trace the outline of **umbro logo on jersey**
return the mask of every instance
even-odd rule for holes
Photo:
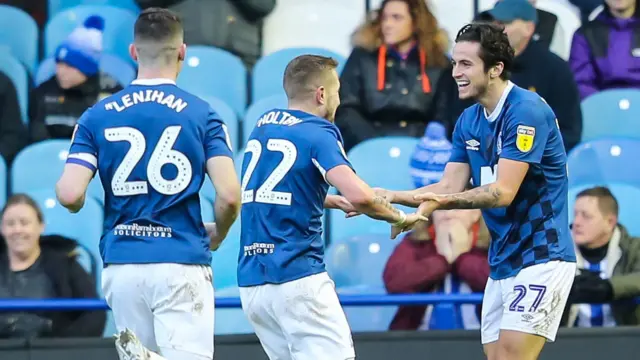
[[[467,150],[471,150],[478,151],[480,143],[477,140],[473,139],[471,140],[466,141],[467,146],[466,147]]]

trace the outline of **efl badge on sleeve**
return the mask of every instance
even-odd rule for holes
[[[522,152],[527,153],[532,149],[535,136],[535,128],[530,126],[518,125],[517,130],[516,147]]]

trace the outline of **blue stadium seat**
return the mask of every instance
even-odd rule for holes
[[[119,8],[130,11],[137,14],[140,10],[134,0],[48,0],[48,14],[49,18],[62,11],[71,8],[81,5],[104,5],[111,6]]]
[[[200,205],[202,218],[203,222],[214,222],[214,214],[213,203],[209,201],[205,198],[200,198]]]
[[[38,57],[39,32],[37,23],[30,15],[18,8],[6,5],[0,5],[0,44],[7,45],[10,49],[13,56],[21,62],[27,69],[30,73],[34,73],[37,65]]]
[[[114,55],[125,61],[131,61],[128,50],[129,45],[133,42],[133,29],[136,18],[136,14],[130,11],[115,7],[110,6],[90,5],[80,5],[57,13],[51,18],[45,26],[44,33],[44,56],[49,57],[53,56],[57,48],[77,26],[81,25],[88,16],[95,15],[99,15],[103,17],[105,21],[105,27],[103,33],[103,53]]]
[[[567,161],[569,185],[573,187],[583,184],[589,184],[624,183],[640,187],[640,163],[637,162],[637,158],[640,154],[640,139],[615,137],[601,138],[581,143],[569,152]]]
[[[629,137],[640,138],[640,90],[634,89],[618,89],[614,90],[607,90],[596,93],[588,97],[581,102],[583,120],[582,141],[586,141],[605,136],[625,136]]]
[[[283,92],[283,79],[284,71],[287,65],[291,60],[300,55],[307,54],[326,56],[332,57],[339,62],[338,73],[342,71],[345,61],[344,57],[336,53],[326,49],[318,48],[289,48],[277,51],[260,58],[255,65],[252,74],[252,103],[269,96],[279,94]]]
[[[57,202],[54,189],[42,189],[29,192],[29,194],[36,202],[42,210],[45,221],[45,226],[44,235],[58,234],[76,240],[81,246],[89,251],[89,255],[97,262],[97,268],[102,269],[102,263],[100,255],[99,244],[102,233],[104,216],[102,207],[98,202],[91,198],[87,198],[83,207],[77,214],[72,214]],[[79,261],[86,269],[90,271],[90,259],[81,251]],[[100,270],[96,274],[98,292],[101,294]]]
[[[6,196],[8,191],[7,184],[7,178],[8,176],[6,163],[3,157],[1,155],[0,157],[0,208],[3,208],[6,201]]]
[[[282,89],[280,94],[265,97],[254,102],[248,108],[242,124],[243,136],[243,140],[242,145],[245,145],[258,120],[258,117],[267,111],[276,108],[286,108],[288,105],[288,101],[286,95]]]
[[[574,207],[576,196],[582,190],[595,186],[607,186],[616,198],[619,205],[619,211],[618,222],[625,226],[632,236],[640,236],[640,221],[638,221],[638,211],[637,207],[640,202],[640,188],[628,184],[612,183],[604,184],[600,182],[595,184],[584,184],[569,188],[568,197],[569,219],[573,223],[574,215]]]
[[[366,332],[387,331],[392,320],[398,308],[397,306],[360,306],[356,307],[344,307],[344,311],[348,322],[352,332]],[[360,285],[345,287],[337,287],[337,291],[339,295],[381,295],[386,294],[385,287]]]
[[[70,143],[68,140],[47,140],[29,146],[22,150],[16,157],[12,165],[11,172],[11,193],[25,193],[30,194],[35,191],[43,189],[48,190],[53,190],[57,181],[62,173],[67,156]],[[97,173],[90,184],[87,192],[88,196],[102,204],[104,196],[104,191]]]
[[[185,90],[201,97],[212,96],[219,98],[230,106],[240,116],[244,114],[247,102],[247,71],[240,58],[224,50],[207,46],[189,46],[187,50],[186,60],[177,81],[178,85]]]
[[[231,228],[227,236],[219,248],[212,253],[212,264],[214,283],[214,288],[219,289],[230,288],[237,287],[237,273],[238,259],[240,248],[240,238],[241,220],[238,218]]]
[[[203,100],[207,101],[214,111],[218,113],[218,114],[226,124],[229,135],[231,139],[232,149],[235,151],[237,148],[239,139],[239,135],[238,131],[239,129],[238,118],[236,114],[232,108],[226,103],[222,100],[214,96],[200,96]]]
[[[10,78],[16,89],[18,100],[20,107],[22,119],[23,123],[28,123],[28,114],[29,80],[28,73],[25,66],[18,60],[6,52],[0,46],[0,50],[3,54],[0,58],[0,71]]]
[[[205,178],[203,184],[199,193],[201,198],[201,201],[206,201],[212,204],[214,203],[215,197],[215,189],[208,175],[205,175]]]
[[[253,334],[254,332],[253,328],[249,322],[243,310],[238,308],[219,308],[215,310],[215,320],[214,331],[215,335],[244,334]],[[226,297],[239,297],[239,290],[236,286],[222,289],[215,288],[215,298]]]
[[[136,77],[136,71],[130,62],[125,61],[118,57],[110,54],[102,54],[100,61],[100,70],[109,75],[120,83],[124,87],[130,84]],[[47,58],[40,63],[34,78],[35,85],[37,86],[46,81],[50,78],[55,75],[55,60],[52,58]]]
[[[329,246],[326,252],[326,266],[328,272],[338,287],[362,286],[377,287],[383,287],[382,274],[386,263],[389,257],[397,245],[399,240],[391,240],[388,235],[384,235],[376,233],[365,233],[359,235],[338,239]],[[385,224],[390,229],[390,226]]]

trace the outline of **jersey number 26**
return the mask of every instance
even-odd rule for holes
[[[131,145],[120,165],[116,169],[111,182],[112,193],[116,196],[130,196],[148,193],[148,184],[159,193],[165,195],[175,195],[187,188],[192,178],[192,166],[186,155],[172,148],[181,130],[181,126],[168,126],[163,132],[149,159],[146,171],[148,181],[126,181],[145,153],[146,147],[146,140],[143,134],[137,129],[130,127],[107,128],[104,133],[107,141],[114,142],[126,141]],[[171,180],[164,178],[161,172],[162,167],[167,164],[173,164],[177,169],[177,176]]]
[[[255,197],[253,190],[247,190],[248,183],[260,159],[262,152],[262,144],[257,140],[253,139],[248,142],[246,148],[245,153],[251,153],[251,157],[245,173],[241,181],[242,199],[242,204],[253,202],[291,206],[291,193],[286,192],[274,191],[275,186],[279,183],[290,170],[296,161],[297,155],[297,149],[293,143],[287,140],[281,139],[269,139],[267,142],[267,150],[282,153],[283,157],[281,161],[263,183],[255,192]]]

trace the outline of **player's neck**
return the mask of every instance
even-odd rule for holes
[[[149,79],[167,79],[171,80],[176,81],[177,77],[176,72],[171,70],[157,69],[139,69],[137,78],[138,80]]]
[[[317,107],[308,105],[306,104],[294,102],[289,102],[288,107],[289,110],[295,110],[305,112],[314,115],[318,117],[324,118],[324,116]]]
[[[494,81],[490,83],[484,95],[478,101],[486,110],[488,114],[493,113],[499,102],[506,88],[507,88],[508,82],[500,79],[501,80]]]

